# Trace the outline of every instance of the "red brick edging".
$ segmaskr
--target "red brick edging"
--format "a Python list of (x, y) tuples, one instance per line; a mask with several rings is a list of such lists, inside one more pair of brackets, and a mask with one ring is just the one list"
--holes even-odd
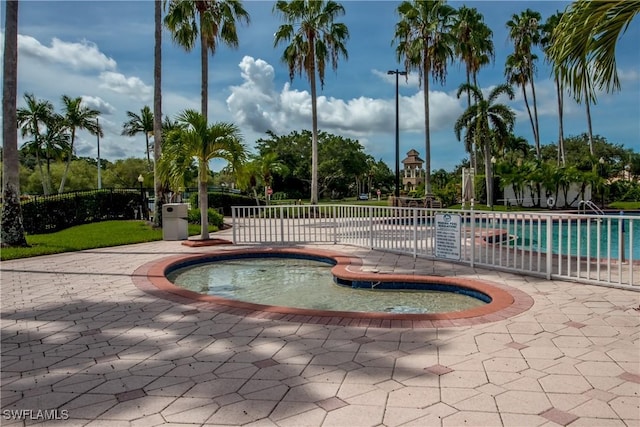
[[(196, 304), (199, 308), (244, 316), (307, 323), (392, 328), (396, 327), (409, 328), (432, 328), (452, 326), (465, 326), (501, 320), (517, 315), (529, 309), (533, 304), (533, 299), (524, 292), (509, 286), (477, 280), (457, 277), (423, 276), (395, 274), (380, 274), (361, 271), (362, 261), (358, 258), (324, 250), (285, 248), (262, 248), (258, 249), (244, 249), (175, 256), (144, 264), (135, 271), (132, 280), (138, 288), (161, 298), (185, 304)], [(348, 280), (424, 283), (434, 283), (464, 287), (483, 293), (491, 297), (492, 301), (486, 305), (462, 311), (442, 313), (414, 314), (400, 313), (380, 313), (329, 311), (265, 305), (227, 299), (186, 290), (175, 285), (166, 278), (165, 271), (172, 265), (220, 255), (244, 255), (261, 253), (276, 253), (306, 255), (333, 259), (337, 264), (331, 269), (334, 276)]]

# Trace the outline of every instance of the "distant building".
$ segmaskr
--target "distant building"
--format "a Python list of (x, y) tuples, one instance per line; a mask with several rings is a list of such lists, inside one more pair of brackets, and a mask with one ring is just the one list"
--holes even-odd
[(402, 161), (403, 165), (402, 178), (402, 189), (407, 193), (415, 190), (417, 186), (425, 182), (425, 173), (422, 167), (424, 160), (419, 157), (419, 153), (414, 149), (407, 152), (407, 157)]

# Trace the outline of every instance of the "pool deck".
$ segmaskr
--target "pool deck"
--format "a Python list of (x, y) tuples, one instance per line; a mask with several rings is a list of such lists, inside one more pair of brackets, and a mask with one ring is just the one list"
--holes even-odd
[[(381, 272), (390, 274), (450, 276), (485, 282), (525, 294), (533, 304), (517, 313), (487, 318), (472, 324), (443, 323), (427, 325), (358, 323), (328, 324), (297, 316), (274, 318), (262, 312), (223, 310), (209, 302), (169, 296), (163, 290), (148, 286), (149, 268), (155, 261), (187, 255), (236, 250), (236, 246), (188, 247), (178, 242), (165, 241), (1, 262), (1, 356), (2, 426), (39, 424), (46, 415), (69, 419), (49, 424), (77, 426), (236, 425), (273, 426), (640, 426), (640, 292), (535, 278), (341, 245), (296, 246), (300, 249), (336, 252), (362, 260), (361, 273)], [(214, 235), (228, 239), (229, 230)], [(55, 408), (58, 412), (37, 413)]]

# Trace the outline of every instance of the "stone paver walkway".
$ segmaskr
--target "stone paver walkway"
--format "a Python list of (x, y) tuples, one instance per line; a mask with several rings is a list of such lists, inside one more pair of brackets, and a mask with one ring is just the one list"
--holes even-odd
[(171, 255), (220, 251), (225, 247), (191, 248), (176, 242), (158, 242), (3, 262), (1, 268), (1, 425), (31, 425), (52, 417), (60, 419), (54, 425), (122, 426), (197, 425), (307, 426), (640, 426), (640, 293), (630, 291), (540, 279), (435, 262), (339, 245), (314, 246), (363, 258), (363, 268), (407, 273), (455, 275), (511, 286), (529, 294), (535, 302), (529, 310), (508, 319), (478, 325), (419, 329), (364, 327), (313, 324), (213, 312), (203, 303), (178, 303), (136, 287), (132, 275), (142, 265)]

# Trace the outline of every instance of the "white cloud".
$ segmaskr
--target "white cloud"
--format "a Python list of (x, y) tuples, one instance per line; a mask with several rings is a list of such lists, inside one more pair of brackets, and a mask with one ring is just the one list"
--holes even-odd
[(640, 80), (640, 74), (637, 69), (632, 68), (626, 69), (620, 69), (619, 67), (618, 72), (619, 79), (623, 85), (625, 84), (629, 84), (636, 81)]
[(112, 105), (104, 100), (98, 96), (94, 96), (82, 95), (82, 103), (86, 106), (93, 109), (98, 110), (101, 114), (105, 115), (109, 115), (113, 114), (116, 110)]
[[(311, 127), (311, 96), (308, 91), (292, 89), (290, 83), (285, 83), (280, 93), (275, 90), (273, 67), (263, 60), (245, 56), (239, 65), (244, 83), (231, 87), (231, 94), (227, 99), (227, 105), (235, 120), (257, 132), (272, 130), (278, 133), (286, 133), (296, 129)], [(395, 99), (380, 99), (361, 97), (345, 100), (333, 97), (319, 96), (317, 102), (319, 127), (323, 130), (356, 138), (363, 138), (379, 133), (393, 133), (395, 129)], [(462, 110), (459, 102), (455, 97), (443, 92), (432, 91), (430, 95), (431, 115), (431, 128), (435, 131), (450, 127)], [(399, 104), (402, 131), (424, 132), (424, 105), (422, 90), (413, 95), (400, 97)], [(373, 72), (385, 80), (390, 77), (395, 85), (395, 78), (374, 70)]]
[(127, 77), (120, 73), (108, 71), (104, 71), (99, 75), (100, 82), (99, 87), (120, 94), (128, 95), (131, 99), (138, 99), (144, 102), (149, 102), (152, 98), (153, 89), (152, 86), (146, 85), (139, 77)]
[(116, 69), (116, 61), (102, 53), (95, 44), (85, 40), (79, 43), (66, 42), (54, 37), (49, 47), (42, 44), (36, 39), (30, 36), (22, 35), (18, 36), (19, 55), (23, 55), (31, 57), (47, 63), (56, 63), (65, 65), (75, 70), (112, 70)]

